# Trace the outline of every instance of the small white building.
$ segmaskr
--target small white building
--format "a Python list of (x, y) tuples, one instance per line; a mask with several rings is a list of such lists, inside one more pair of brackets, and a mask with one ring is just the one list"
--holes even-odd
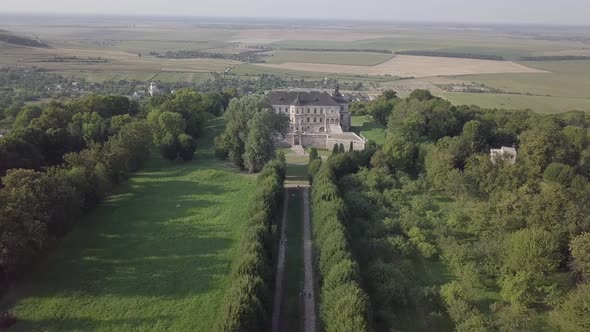
[(509, 164), (515, 164), (516, 162), (517, 156), (517, 152), (515, 148), (516, 147), (507, 147), (503, 146), (499, 149), (491, 149), (490, 152), (490, 158), (491, 162), (495, 164), (499, 158), (502, 158), (508, 161)]
[(156, 83), (151, 81), (150, 86), (148, 90), (148, 94), (149, 92), (150, 96), (152, 96), (160, 94), (160, 90)]

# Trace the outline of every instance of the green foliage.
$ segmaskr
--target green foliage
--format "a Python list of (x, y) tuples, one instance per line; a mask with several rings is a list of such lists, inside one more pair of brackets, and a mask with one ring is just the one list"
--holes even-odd
[[(0, 142), (1, 165), (6, 174), (2, 179), (3, 187), (0, 191), (0, 217), (0, 248), (4, 248), (0, 262), (0, 280), (11, 279), (19, 275), (44, 248), (50, 238), (62, 236), (69, 231), (82, 214), (92, 208), (104, 198), (111, 188), (125, 178), (129, 173), (140, 168), (148, 156), (152, 138), (150, 129), (145, 121), (134, 118), (119, 127), (116, 132), (109, 129), (107, 120), (97, 112), (76, 112), (71, 110), (74, 106), (86, 109), (92, 107), (108, 116), (121, 111), (114, 108), (107, 112), (101, 102), (113, 107), (119, 102), (128, 106), (119, 98), (95, 98), (91, 96), (66, 105), (54, 103), (50, 105), (28, 123), (23, 120), (21, 125), (27, 127), (11, 132), (13, 136)], [(43, 172), (37, 171), (43, 163), (48, 167)]]
[(558, 328), (563, 331), (581, 332), (590, 330), (590, 284), (581, 284), (574, 290), (568, 294), (562, 304), (552, 313), (552, 317)]
[(288, 120), (284, 115), (275, 113), (264, 98), (256, 96), (250, 96), (232, 100), (224, 115), (226, 122), (226, 130), (216, 138), (216, 146), (219, 156), (227, 158), (237, 166), (241, 168), (247, 168), (249, 172), (257, 172), (268, 161), (274, 157), (273, 140), (275, 136), (287, 134)]
[(274, 231), (277, 220), (280, 216), (280, 210), (283, 194), (283, 183), (285, 176), (285, 163), (280, 160), (275, 160), (264, 166), (257, 179), (256, 190), (250, 201), (246, 226), (242, 235), (239, 248), (240, 256), (233, 262), (230, 285), (224, 296), (224, 300), (218, 312), (216, 331), (257, 331), (268, 330), (270, 313), (272, 302), (271, 290), (274, 280), (272, 274), (275, 248), (274, 241)]
[(362, 160), (367, 163), (370, 158), (361, 158), (350, 153), (343, 153), (332, 156), (315, 174), (312, 189), (312, 199), (313, 219), (315, 242), (318, 248), (319, 269), (321, 281), (320, 291), (321, 295), (320, 310), (320, 315), (326, 331), (365, 331), (369, 329), (369, 303), (367, 295), (361, 287), (358, 272), (358, 267), (352, 258), (351, 250), (348, 243), (344, 221), (346, 214), (346, 208), (335, 183), (337, 174), (344, 172), (351, 168), (357, 168), (362, 165), (356, 163)]
[(340, 151), (337, 143), (335, 143), (332, 150), (332, 155), (335, 155), (339, 153)]
[(548, 182), (553, 182), (557, 183), (561, 185), (568, 186), (571, 182), (574, 176), (575, 172), (574, 168), (570, 166), (560, 163), (554, 162), (549, 164), (545, 170), (543, 174), (544, 180)]
[(582, 233), (571, 240), (570, 244), (570, 248), (571, 254), (573, 258), (573, 265), (575, 270), (587, 279), (590, 279), (590, 233)]
[(339, 145), (339, 153), (344, 153), (346, 152), (344, 146), (343, 142), (342, 144), (341, 142)]
[(533, 228), (526, 228), (510, 235), (506, 240), (503, 258), (503, 276), (501, 281), (502, 295), (505, 299), (513, 304), (527, 306), (544, 301), (552, 286), (547, 278), (550, 274), (556, 270), (560, 260), (558, 249), (558, 244), (555, 236), (544, 230)]
[(486, 150), (488, 146), (488, 137), (484, 125), (480, 121), (476, 120), (469, 120), (463, 127), (463, 131), (462, 136), (469, 148), (472, 153), (476, 153), (481, 152)]

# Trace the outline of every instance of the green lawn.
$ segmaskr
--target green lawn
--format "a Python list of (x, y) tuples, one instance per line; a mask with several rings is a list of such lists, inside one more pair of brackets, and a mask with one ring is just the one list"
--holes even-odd
[(284, 298), (285, 327), (287, 331), (292, 331), (297, 332), (302, 330), (304, 317), (303, 312), (303, 305), (300, 294), (303, 288), (304, 278), (303, 246), (302, 222), (303, 218), (302, 213), (302, 198), (301, 191), (292, 188), (289, 192), (288, 220), (287, 233), (288, 240), (287, 244)]
[[(188, 163), (171, 163), (155, 157), (145, 169), (134, 176), (86, 218), (68, 235), (32, 271), (30, 280), (22, 282), (10, 296), (1, 303), (1, 307), (12, 308), (18, 319), (13, 331), (210, 331), (227, 284), (232, 259), (237, 255), (236, 247), (245, 219), (248, 197), (254, 189), (254, 178), (239, 173), (232, 167), (215, 159), (212, 148), (201, 148), (197, 154), (196, 161)], [(207, 130), (210, 134), (199, 146), (208, 147), (213, 134), (223, 123), (215, 119)]]
[(385, 144), (386, 136), (386, 128), (378, 123), (369, 116), (352, 116), (352, 131), (360, 135), (362, 135), (366, 138), (373, 141), (379, 145)]

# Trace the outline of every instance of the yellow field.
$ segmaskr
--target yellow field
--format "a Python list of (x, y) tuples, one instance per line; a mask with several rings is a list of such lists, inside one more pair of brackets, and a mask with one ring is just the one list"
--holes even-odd
[(338, 74), (369, 75), (388, 75), (404, 77), (422, 77), (479, 74), (502, 73), (539, 73), (544, 71), (532, 68), (510, 61), (497, 61), (470, 59), (431, 57), (398, 55), (392, 59), (383, 63), (373, 66), (336, 65), (332, 64), (308, 63), (289, 62), (281, 64), (259, 64), (259, 66), (281, 69)]

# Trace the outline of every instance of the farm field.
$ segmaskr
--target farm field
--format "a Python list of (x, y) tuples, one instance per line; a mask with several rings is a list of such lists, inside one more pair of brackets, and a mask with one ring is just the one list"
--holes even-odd
[(338, 73), (362, 75), (387, 75), (403, 77), (421, 77), (476, 74), (495, 73), (531, 73), (544, 72), (541, 70), (531, 68), (509, 61), (496, 61), (472, 59), (445, 58), (437, 57), (415, 56), (397, 55), (392, 59), (374, 66), (361, 66), (295, 62), (288, 62), (281, 64), (260, 64), (256, 66), (301, 71), (332, 73), (338, 74)]
[(387, 54), (363, 52), (330, 52), (308, 51), (275, 51), (272, 56), (268, 59), (267, 63), (278, 64), (289, 62), (312, 63), (347, 65), (370, 66), (375, 65), (389, 60), (394, 56), (391, 54)]
[(478, 83), (507, 92), (528, 93), (538, 95), (547, 95), (561, 97), (573, 97), (590, 98), (590, 92), (588, 88), (590, 73), (590, 61), (560, 61), (528, 62), (521, 63), (530, 67), (540, 69), (546, 71), (543, 73), (499, 74), (464, 76), (459, 79)]
[[(155, 156), (149, 166), (120, 187), (118, 191), (79, 224), (33, 271), (30, 280), (22, 282), (4, 301), (0, 307), (12, 307), (20, 321), (10, 331), (207, 331), (211, 328), (228, 282), (228, 274), (242, 228), (249, 195), (254, 189), (254, 178), (240, 173), (228, 164), (217, 161), (208, 138), (200, 143), (195, 162), (172, 164)], [(215, 119), (207, 130), (211, 133), (223, 124)]]
[(561, 113), (576, 110), (590, 111), (590, 98), (547, 97), (545, 96), (535, 96), (506, 94), (484, 93), (459, 93), (445, 92), (441, 95), (456, 105), (476, 105), (485, 108), (524, 109), (530, 109), (539, 113)]
[[(210, 74), (227, 72), (229, 79), (254, 81), (263, 75), (276, 75), (286, 79), (322, 80), (326, 77), (354, 84), (363, 83), (361, 90), (370, 94), (377, 94), (386, 89), (395, 89), (402, 96), (417, 88), (424, 88), (455, 102), (466, 102), (486, 107), (529, 108), (543, 112), (561, 112), (572, 109), (588, 109), (586, 99), (590, 96), (587, 91), (590, 61), (521, 61), (521, 57), (541, 55), (588, 55), (590, 51), (584, 38), (590, 31), (586, 28), (556, 29), (541, 26), (535, 27), (509, 28), (501, 26), (485, 26), (481, 27), (367, 22), (327, 22), (312, 21), (256, 22), (247, 20), (221, 21), (212, 19), (148, 18), (94, 17), (90, 18), (56, 17), (37, 18), (18, 16), (2, 16), (0, 28), (49, 44), (52, 48), (31, 48), (0, 45), (0, 67), (38, 67), (70, 77), (80, 77), (92, 82), (125, 80), (152, 81), (167, 83), (185, 82), (197, 84), (214, 77)], [(162, 59), (149, 54), (153, 52), (162, 53), (181, 50), (214, 53), (218, 56), (246, 52), (255, 49), (266, 50), (259, 60), (266, 63), (255, 63), (207, 58), (183, 59)], [(359, 50), (425, 51), (475, 55), (500, 56), (509, 61), (399, 55), (392, 58), (390, 54), (365, 52)], [(511, 94), (473, 94), (445, 91), (440, 84), (477, 84)]]

